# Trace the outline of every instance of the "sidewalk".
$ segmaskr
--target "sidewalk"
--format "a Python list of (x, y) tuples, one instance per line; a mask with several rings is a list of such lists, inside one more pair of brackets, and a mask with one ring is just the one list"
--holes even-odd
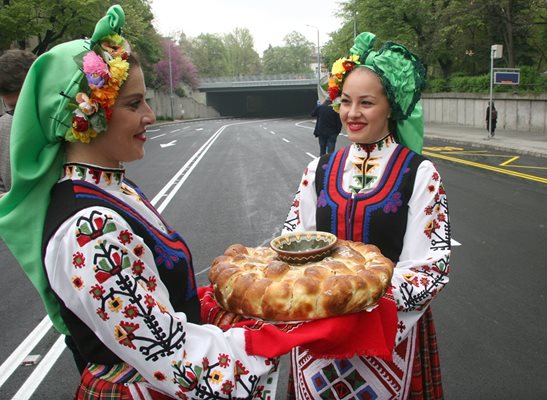
[(484, 148), (502, 151), (512, 152), (521, 155), (529, 155), (538, 157), (547, 158), (547, 134), (506, 130), (502, 129), (496, 129), (495, 137), (491, 139), (487, 139), (488, 133), (486, 129), (475, 128), (456, 125), (449, 125), (434, 123), (425, 123), (425, 138), (435, 139), (449, 143), (453, 145), (465, 145), (480, 148)]

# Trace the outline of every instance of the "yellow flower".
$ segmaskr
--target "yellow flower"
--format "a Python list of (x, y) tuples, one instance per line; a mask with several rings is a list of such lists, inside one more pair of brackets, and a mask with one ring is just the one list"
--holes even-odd
[(209, 379), (214, 384), (220, 384), (223, 380), (223, 373), (218, 370), (214, 370), (211, 375)]
[(119, 88), (127, 78), (128, 74), (129, 67), (129, 63), (121, 58), (117, 57), (108, 62), (111, 75), (110, 81), (112, 86), (116, 86)]
[(91, 128), (81, 132), (75, 130), (75, 129), (71, 128), (71, 132), (73, 137), (79, 141), (83, 143), (90, 143), (91, 139), (97, 136), (97, 132)]

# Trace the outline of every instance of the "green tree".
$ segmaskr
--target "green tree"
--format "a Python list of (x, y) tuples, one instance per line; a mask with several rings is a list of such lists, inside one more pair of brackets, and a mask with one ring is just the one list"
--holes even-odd
[(230, 33), (225, 35), (223, 39), (226, 51), (226, 58), (228, 73), (229, 76), (239, 76), (252, 75), (260, 73), (261, 65), (259, 56), (254, 49), (254, 40), (250, 32), (247, 28), (236, 28)]
[(311, 72), (310, 64), (314, 62), (313, 55), (314, 44), (309, 41), (300, 33), (293, 31), (284, 37), (284, 46), (273, 47), (271, 46), (263, 53), (263, 72), (267, 74), (302, 73)]
[(200, 34), (199, 36), (193, 39), (189, 40), (188, 55), (198, 70), (199, 75), (203, 77), (213, 77), (228, 76), (227, 54), (226, 49), (221, 36), (214, 34)]

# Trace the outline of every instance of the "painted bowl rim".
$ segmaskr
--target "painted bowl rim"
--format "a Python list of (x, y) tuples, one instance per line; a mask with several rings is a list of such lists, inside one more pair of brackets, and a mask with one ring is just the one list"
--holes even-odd
[[(334, 247), (338, 240), (338, 238), (333, 234), (329, 232), (317, 231), (300, 231), (298, 232), (293, 232), (282, 235), (276, 237), (270, 241), (270, 247), (278, 254), (284, 254), (297, 257), (304, 257), (306, 254), (322, 252), (331, 248)], [(274, 242), (281, 240), (284, 238), (289, 238), (298, 235), (302, 236), (311, 235), (322, 235), (326, 236), (331, 237), (332, 242), (322, 247), (317, 248), (304, 251), (299, 251), (283, 250), (275, 246)]]

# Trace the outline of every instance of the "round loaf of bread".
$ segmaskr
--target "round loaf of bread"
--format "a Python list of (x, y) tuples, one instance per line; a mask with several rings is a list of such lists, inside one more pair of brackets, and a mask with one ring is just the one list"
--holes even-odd
[(300, 321), (317, 319), (357, 312), (373, 305), (380, 299), (390, 285), (394, 266), (393, 262), (381, 254), (377, 246), (339, 239), (330, 255), (319, 261), (292, 265), (278, 259), (275, 251), (268, 247), (260, 247), (252, 248), (237, 244), (230, 246), (223, 255), (214, 259), (209, 274), (210, 281), (213, 285), (215, 298), (221, 307), (231, 312), (268, 321)]

